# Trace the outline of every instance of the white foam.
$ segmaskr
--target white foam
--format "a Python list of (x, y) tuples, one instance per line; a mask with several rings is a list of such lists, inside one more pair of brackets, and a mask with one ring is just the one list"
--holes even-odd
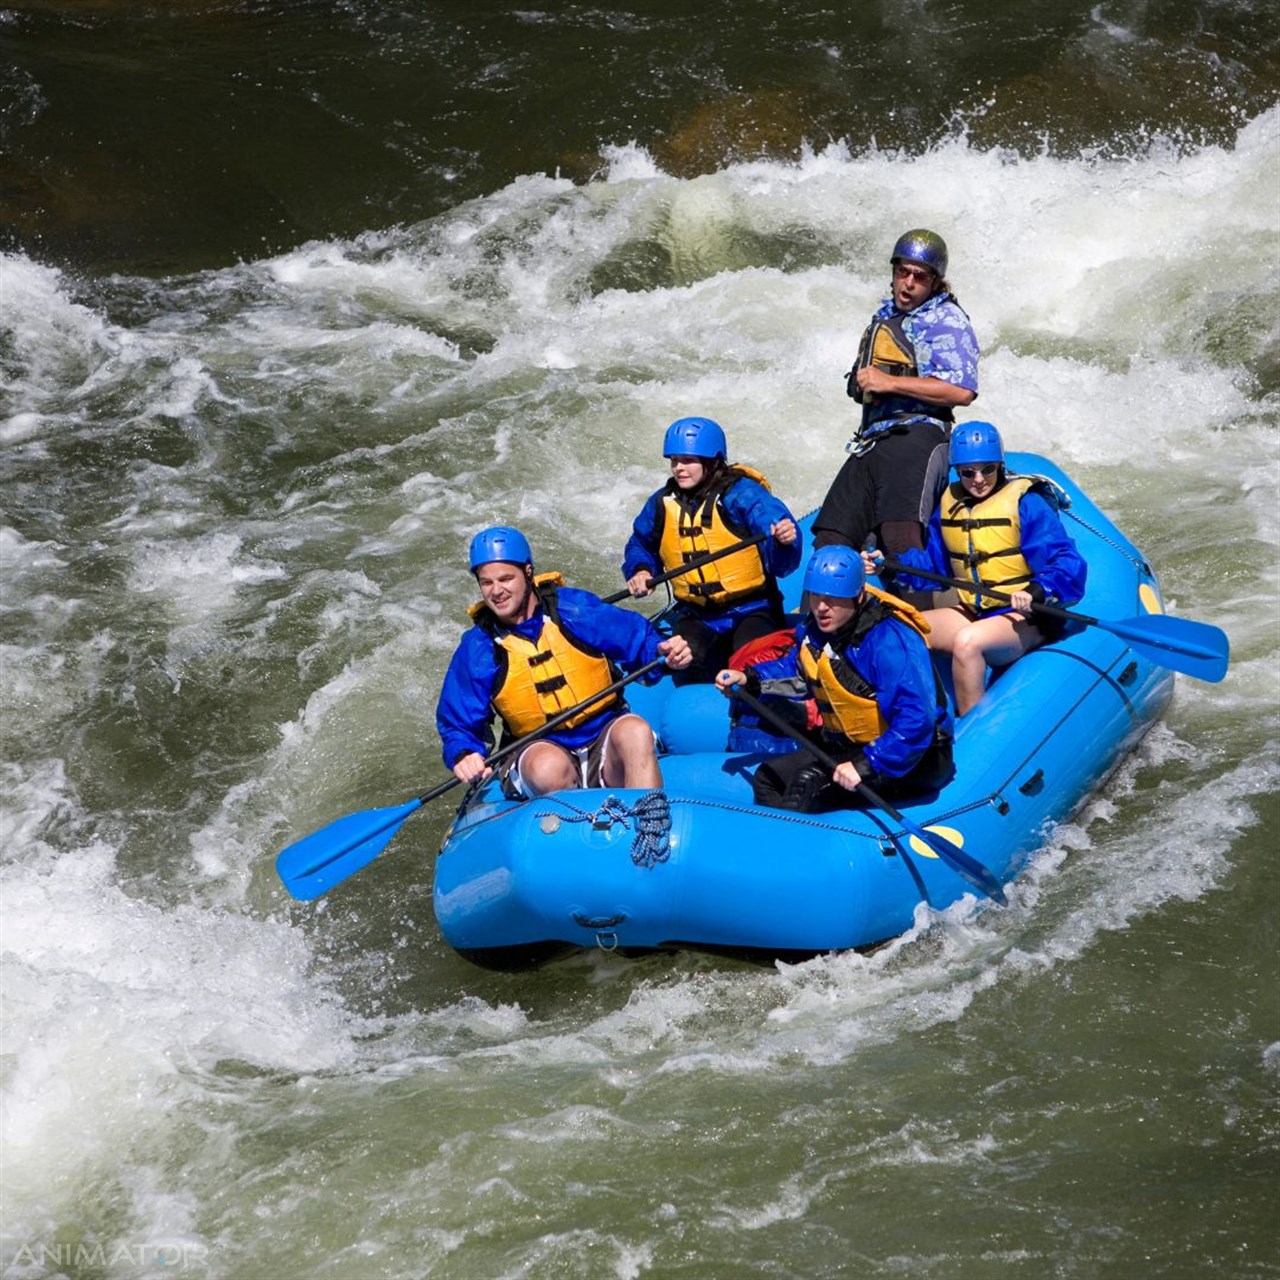
[(632, 141), (624, 145), (607, 145), (601, 148), (601, 153), (607, 164), (606, 180), (615, 183), (655, 178), (661, 172), (649, 152)]
[(65, 549), (51, 540), (30, 540), (23, 537), (19, 531), (9, 526), (0, 527), (0, 563), (8, 574), (16, 573), (21, 574), (29, 573), (43, 576), (66, 566)]
[(83, 388), (100, 363), (119, 351), (119, 334), (87, 307), (71, 301), (61, 272), (14, 253), (0, 253), (0, 326), (9, 333), (14, 356), (23, 369), (23, 381), (4, 388), (26, 402), (27, 408), (18, 417), (26, 422), (30, 420), (48, 395)]
[(134, 549), (134, 567), (130, 580), (131, 589), (143, 595), (158, 595), (164, 598), (182, 622), (205, 622), (231, 604), (242, 587), (283, 579), (287, 575), (281, 565), (244, 554), (242, 538), (232, 533), (214, 533), (181, 540), (141, 539)]
[(100, 838), (78, 843), (74, 833), (85, 819), (61, 761), (50, 759), (28, 773), (9, 768), (2, 794), (0, 836), (6, 855), (2, 901), (5, 971), (2, 998), (7, 1068), (0, 1121), (15, 1226), (38, 1205), (70, 1211), (82, 1178), (100, 1164), (111, 1166), (127, 1151), (153, 1142), (162, 1146), (180, 1111), (207, 1098), (206, 1076), (228, 1060), (274, 1071), (334, 1070), (352, 1063), (358, 1026), (309, 974), (311, 952), (299, 929), (183, 902), (174, 906), (148, 900), (119, 876), (119, 851)]

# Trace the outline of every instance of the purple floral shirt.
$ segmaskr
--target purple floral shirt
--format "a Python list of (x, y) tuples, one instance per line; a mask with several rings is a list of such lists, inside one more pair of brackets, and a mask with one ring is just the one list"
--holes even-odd
[[(978, 392), (979, 345), (969, 318), (948, 293), (931, 297), (903, 318), (903, 331), (912, 343), (919, 377), (936, 379)], [(876, 398), (875, 403), (866, 405), (859, 439), (864, 442), (895, 426), (931, 421), (946, 429), (948, 422), (939, 407), (907, 396), (891, 395)], [(890, 298), (885, 300), (875, 314), (874, 319), (886, 320), (900, 314)]]

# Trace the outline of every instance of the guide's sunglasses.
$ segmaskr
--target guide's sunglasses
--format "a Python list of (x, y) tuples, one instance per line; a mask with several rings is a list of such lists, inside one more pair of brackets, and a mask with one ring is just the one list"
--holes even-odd
[(988, 477), (995, 474), (998, 470), (998, 464), (989, 464), (978, 467), (961, 467), (957, 468), (960, 477), (966, 479), (973, 479), (980, 475), (984, 477)]
[(896, 264), (894, 268), (894, 277), (900, 279), (910, 279), (917, 282), (926, 283), (932, 280), (935, 274), (931, 269), (903, 264)]

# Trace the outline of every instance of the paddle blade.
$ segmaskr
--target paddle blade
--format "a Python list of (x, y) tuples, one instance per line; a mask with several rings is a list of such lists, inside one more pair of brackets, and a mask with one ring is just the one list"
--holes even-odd
[(345, 816), (283, 849), (276, 859), (276, 871), (291, 896), (304, 901), (314, 899), (357, 872), (375, 858), (392, 839), (405, 819), (421, 806), (423, 800), (416, 798), (400, 805), (367, 810)]
[(1120, 621), (1098, 621), (1097, 625), (1123, 638), (1133, 649), (1157, 664), (1214, 684), (1224, 679), (1229, 661), (1229, 641), (1224, 631), (1209, 624), (1162, 614), (1153, 614)]
[(998, 879), (982, 864), (941, 835), (903, 820), (903, 824), (908, 833), (929, 847), (943, 861), (965, 880), (993, 901), (1002, 906), (1007, 905), (1007, 898)]
[(859, 784), (859, 789), (866, 799), (900, 825), (906, 833), (924, 844), (963, 879), (999, 905), (1008, 905), (1000, 882), (983, 864), (963, 851), (960, 847), (937, 832), (928, 830), (909, 820), (864, 782)]

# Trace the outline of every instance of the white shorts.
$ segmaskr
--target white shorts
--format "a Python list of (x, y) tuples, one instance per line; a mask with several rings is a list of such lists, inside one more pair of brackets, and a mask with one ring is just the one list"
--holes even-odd
[[(555, 743), (574, 760), (578, 786), (596, 788), (604, 786), (603, 775), (608, 759), (609, 740), (614, 726), (626, 715), (635, 713), (625, 712), (610, 721), (596, 738), (584, 747), (570, 748)], [(537, 743), (532, 743), (516, 755), (503, 775), (504, 789), (510, 797), (528, 798), (520, 771), (520, 763), (526, 751)]]

